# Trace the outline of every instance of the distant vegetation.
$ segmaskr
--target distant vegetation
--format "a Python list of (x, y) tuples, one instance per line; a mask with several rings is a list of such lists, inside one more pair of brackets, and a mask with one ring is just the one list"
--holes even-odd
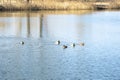
[(94, 7), (96, 6), (92, 5), (97, 2), (104, 2), (102, 3), (106, 2), (109, 3), (108, 8), (110, 9), (114, 9), (112, 8), (116, 9), (120, 8), (120, 0), (0, 0), (0, 10), (40, 10), (44, 9), (47, 10), (45, 9), (49, 10), (47, 9), (52, 10), (60, 10), (67, 9), (65, 10), (73, 9), (77, 9), (75, 10), (82, 9), (95, 9)]

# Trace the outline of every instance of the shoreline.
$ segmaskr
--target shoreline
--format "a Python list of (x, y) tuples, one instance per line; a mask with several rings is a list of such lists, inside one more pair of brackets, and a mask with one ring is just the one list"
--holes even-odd
[(105, 3), (104, 1), (103, 3), (98, 5), (97, 3), (89, 2), (72, 1), (67, 1), (63, 2), (53, 1), (49, 2), (51, 1), (45, 1), (39, 2), (33, 1), (35, 2), (27, 3), (17, 2), (16, 4), (11, 2), (5, 3), (1, 3), (0, 6), (0, 11), (25, 11), (29, 10), (32, 11), (47, 10), (101, 10), (106, 9), (104, 10), (109, 9), (120, 9), (120, 3), (108, 2), (107, 1), (107, 5), (101, 5)]

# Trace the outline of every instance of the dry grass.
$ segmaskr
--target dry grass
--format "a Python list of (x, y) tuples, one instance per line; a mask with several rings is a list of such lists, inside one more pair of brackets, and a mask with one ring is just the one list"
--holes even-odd
[(37, 5), (42, 9), (90, 9), (90, 5), (88, 5), (85, 3), (73, 1), (60, 2), (50, 1), (52, 2), (48, 1), (47, 1), (45, 2), (40, 2), (43, 4), (38, 4), (37, 2), (36, 6)]
[(60, 9), (59, 10), (61, 9), (62, 11), (64, 9), (68, 10), (71, 9), (69, 10), (76, 9), (90, 9), (91, 7), (89, 4), (80, 2), (72, 1), (59, 2), (57, 1), (32, 1), (32, 2), (28, 4), (26, 3), (16, 2), (18, 3), (10, 2), (12, 3), (9, 2), (4, 4), (0, 4), (7, 9), (22, 9), (20, 10), (27, 9), (47, 9), (54, 10), (52, 9), (56, 10)]
[[(24, 10), (28, 9), (33, 10), (41, 10), (39, 9), (48, 10), (73, 10), (77, 9), (75, 10), (86, 9), (95, 9), (92, 7), (95, 7), (91, 5), (91, 3), (76, 1), (62, 1), (64, 2), (60, 1), (56, 1), (50, 0), (52, 1), (48, 0), (46, 1), (42, 1), (38, 0), (40, 1), (35, 1), (35, 0), (29, 3), (29, 4), (25, 2), (19, 2), (18, 0), (16, 4), (15, 2), (11, 0), (13, 2), (9, 2), (2, 4), (0, 4), (1, 7), (2, 5), (5, 9), (10, 10)], [(113, 2), (108, 6), (110, 9), (115, 8), (120, 8), (120, 1), (116, 1), (118, 2)]]

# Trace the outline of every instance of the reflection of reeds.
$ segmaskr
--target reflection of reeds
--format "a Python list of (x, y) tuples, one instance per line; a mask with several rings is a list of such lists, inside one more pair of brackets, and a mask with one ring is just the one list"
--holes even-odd
[[(77, 15), (88, 14), (92, 12), (92, 10), (70, 10), (66, 11), (66, 10), (61, 11), (63, 10), (58, 11), (54, 11), (48, 10), (50, 11), (43, 10), (41, 11), (30, 12), (30, 16), (34, 17), (35, 15), (36, 17), (36, 13), (38, 15), (42, 15), (42, 14), (46, 15), (51, 14), (57, 15), (62, 14), (76, 14)], [(18, 17), (25, 17), (27, 12), (25, 11), (21, 11), (23, 12), (9, 12), (11, 13), (5, 12), (0, 12), (0, 17), (9, 17), (13, 16)]]
[(0, 22), (0, 27), (5, 26), (5, 23), (4, 22)]

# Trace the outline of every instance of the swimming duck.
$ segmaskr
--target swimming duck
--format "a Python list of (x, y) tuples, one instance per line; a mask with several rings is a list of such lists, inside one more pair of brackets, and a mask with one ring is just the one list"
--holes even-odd
[(82, 42), (82, 43), (79, 44), (82, 46), (84, 46), (86, 44)]
[(24, 43), (25, 42), (21, 41), (20, 44), (24, 45)]
[(68, 47), (65, 45), (62, 46), (64, 50), (65, 49)]
[(54, 43), (57, 45), (61, 44), (60, 43), (60, 40), (59, 40)]
[(71, 46), (74, 47), (75, 47), (75, 43), (72, 43)]

